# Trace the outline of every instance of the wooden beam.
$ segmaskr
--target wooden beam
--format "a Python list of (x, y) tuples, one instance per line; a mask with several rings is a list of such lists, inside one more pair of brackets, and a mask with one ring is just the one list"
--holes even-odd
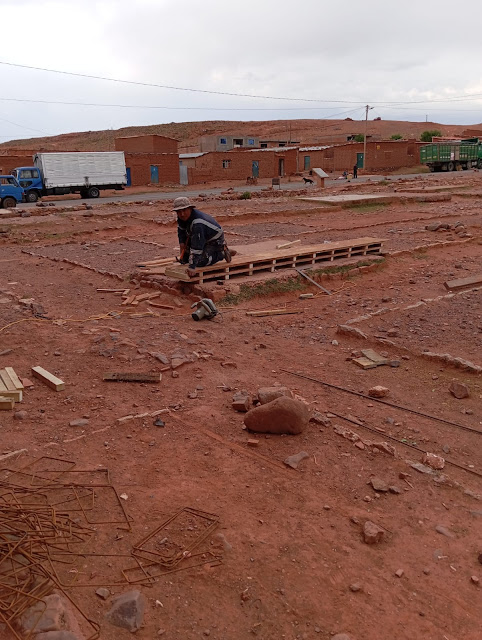
[(12, 367), (5, 367), (6, 372), (10, 378), (16, 389), (20, 390), (24, 390), (24, 386), (18, 377), (16, 373)]
[(284, 249), (293, 246), (293, 245), (301, 243), (301, 239), (297, 239), (297, 240), (292, 241), (277, 245), (276, 248), (277, 249)]
[(452, 291), (460, 289), (473, 287), (482, 286), (482, 274), (477, 275), (445, 282), (444, 285), (448, 291)]
[(31, 368), (33, 375), (39, 379), (43, 382), (48, 386), (56, 391), (60, 391), (65, 389), (65, 383), (60, 379), (55, 376), (40, 366), (36, 366)]
[(259, 311), (250, 311), (246, 312), (247, 316), (255, 317), (272, 316), (279, 315), (296, 314), (303, 313), (303, 310), (298, 310), (276, 309), (271, 310)]
[(162, 374), (142, 373), (120, 372), (110, 372), (103, 375), (103, 381), (112, 381), (150, 383), (156, 383), (160, 382), (162, 378)]
[(4, 396), (0, 396), (0, 411), (6, 411), (11, 410), (15, 407), (15, 402), (13, 398), (6, 397)]

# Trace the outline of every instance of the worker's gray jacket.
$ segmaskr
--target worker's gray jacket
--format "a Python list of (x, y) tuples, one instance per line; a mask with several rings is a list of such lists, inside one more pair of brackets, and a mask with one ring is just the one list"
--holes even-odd
[(183, 221), (178, 218), (178, 236), (180, 244), (185, 244), (189, 246), (190, 253), (189, 258), (189, 267), (196, 268), (200, 262), (205, 262), (206, 255), (213, 252), (222, 251), (225, 243), (223, 229), (213, 217), (195, 208), (193, 208), (191, 215), (187, 221)]

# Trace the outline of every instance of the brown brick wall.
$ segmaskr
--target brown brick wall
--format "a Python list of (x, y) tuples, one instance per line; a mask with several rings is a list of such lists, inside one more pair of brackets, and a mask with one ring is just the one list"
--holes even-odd
[(132, 186), (141, 186), (151, 184), (151, 165), (157, 166), (159, 175), (159, 184), (179, 184), (180, 177), (179, 174), (179, 157), (177, 153), (169, 154), (131, 153), (125, 152), (126, 167), (130, 168), (131, 174), (131, 182)]
[[(392, 170), (397, 168), (414, 166), (420, 163), (419, 149), (420, 143), (409, 141), (381, 141), (379, 142), (367, 142), (367, 171), (375, 171)], [(351, 143), (317, 151), (299, 151), (299, 171), (304, 171), (304, 156), (310, 155), (310, 168), (319, 167), (328, 172), (351, 171), (357, 160), (357, 153), (363, 153), (363, 143)]]
[(0, 155), (0, 174), (5, 175), (9, 175), (13, 169), (18, 167), (25, 166), (33, 166), (33, 160), (31, 154), (25, 155)]
[(134, 136), (115, 138), (115, 150), (119, 151), (145, 153), (172, 153), (176, 154), (178, 151), (178, 141), (164, 136), (156, 135), (147, 135), (143, 136)]
[[(188, 171), (190, 183), (198, 183), (221, 180), (246, 180), (247, 176), (252, 176), (252, 163), (256, 161), (259, 165), (259, 178), (271, 178), (279, 176), (279, 161), (284, 159), (284, 176), (295, 174), (297, 170), (297, 149), (283, 151), (244, 151), (214, 152), (208, 153), (196, 159), (196, 167)], [(229, 167), (223, 167), (223, 161), (229, 161)]]

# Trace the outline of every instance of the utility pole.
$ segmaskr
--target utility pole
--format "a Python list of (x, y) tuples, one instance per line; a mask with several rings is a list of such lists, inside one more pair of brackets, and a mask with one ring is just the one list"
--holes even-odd
[(363, 168), (366, 172), (367, 163), (366, 162), (367, 138), (368, 122), (368, 111), (374, 108), (367, 105), (366, 104), (365, 111), (366, 109), (365, 126), (364, 142), (363, 161)]

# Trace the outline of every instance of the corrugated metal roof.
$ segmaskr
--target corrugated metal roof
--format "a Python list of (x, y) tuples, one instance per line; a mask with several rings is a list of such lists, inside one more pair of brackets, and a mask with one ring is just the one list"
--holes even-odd
[(179, 158), (182, 159), (196, 158), (204, 155), (209, 152), (200, 152), (196, 153), (193, 153), (179, 154)]
[(319, 151), (327, 149), (335, 145), (326, 145), (324, 146), (318, 146), (304, 147), (298, 149), (301, 151)]

